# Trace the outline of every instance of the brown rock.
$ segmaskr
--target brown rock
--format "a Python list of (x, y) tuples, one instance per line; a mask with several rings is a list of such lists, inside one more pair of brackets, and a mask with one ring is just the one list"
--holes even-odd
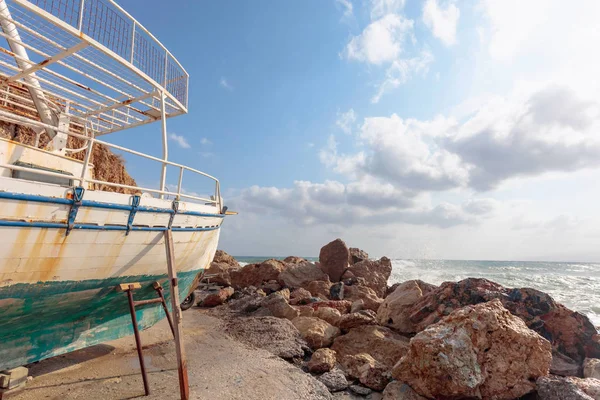
[(304, 304), (308, 302), (307, 300), (311, 298), (312, 294), (307, 290), (302, 288), (300, 288), (293, 290), (290, 294), (290, 301), (291, 305)]
[(293, 256), (289, 256), (282, 260), (286, 263), (293, 264), (298, 264), (308, 262), (307, 260), (301, 257)]
[(320, 348), (314, 352), (311, 358), (308, 363), (308, 368), (310, 372), (320, 374), (331, 370), (335, 367), (336, 361), (336, 354), (333, 350), (326, 348)]
[(388, 384), (383, 392), (383, 400), (427, 400), (426, 398), (421, 396), (417, 393), (409, 386), (403, 382), (395, 381)]
[(454, 398), (473, 397), (487, 399), (514, 399), (535, 390), (535, 379), (548, 374), (552, 356), (550, 343), (526, 326), (522, 320), (514, 316), (504, 308), (499, 300), (494, 300), (487, 303), (466, 307), (457, 311), (413, 337), (410, 342), (410, 348), (408, 352), (393, 369), (392, 373), (395, 378), (408, 384), (419, 394), (431, 398)]
[(597, 330), (586, 316), (568, 309), (555, 301), (547, 294), (530, 288), (516, 289), (510, 289), (485, 279), (470, 278), (459, 282), (445, 282), (436, 289), (430, 292), (412, 306), (410, 312), (405, 312), (416, 327), (417, 332), (436, 322), (453, 311), (468, 305), (481, 303), (495, 299), (500, 299), (505, 307), (513, 314), (524, 320), (527, 325), (552, 343), (554, 349), (578, 362), (582, 362), (585, 357), (600, 357), (600, 344), (597, 340)]
[(224, 251), (222, 250), (217, 250), (213, 259), (213, 262), (219, 263), (223, 263), (235, 268), (240, 268), (240, 265), (235, 258)]
[(550, 369), (550, 373), (554, 375), (565, 376), (581, 376), (581, 368), (579, 364), (572, 359), (555, 350), (554, 349), (552, 356), (552, 361)]
[(228, 321), (225, 330), (230, 335), (243, 342), (251, 345), (255, 347), (262, 348), (276, 355), (285, 359), (300, 358), (304, 357), (305, 351), (309, 350), (307, 344), (302, 338), (300, 334), (290, 321), (273, 317), (250, 317), (246, 318), (233, 318)]
[(600, 400), (600, 380), (592, 378), (583, 379), (574, 377), (568, 377), (548, 376), (538, 378), (536, 383), (537, 387), (538, 399), (543, 400)]
[(379, 260), (368, 260), (362, 261), (350, 266), (345, 274), (344, 273), (343, 279), (350, 278), (363, 278), (366, 282), (366, 286), (367, 286), (374, 290), (378, 297), (384, 298), (387, 290), (387, 283), (392, 271), (392, 265), (390, 259), (383, 257)]
[(411, 280), (402, 283), (396, 287), (395, 291), (387, 296), (377, 311), (377, 319), (380, 324), (394, 329), (402, 333), (411, 333), (415, 332), (417, 328), (411, 320), (412, 307), (425, 295), (434, 290), (436, 287), (419, 280)]
[(372, 325), (376, 324), (376, 317), (374, 312), (370, 310), (365, 310), (354, 313), (346, 314), (341, 316), (337, 321), (337, 325), (341, 330), (346, 331), (359, 326), (364, 325)]
[(233, 295), (234, 291), (233, 287), (227, 287), (219, 290), (215, 293), (210, 294), (204, 298), (201, 304), (204, 307), (214, 307), (222, 304)]
[(299, 316), (302, 317), (311, 317), (315, 314), (315, 310), (311, 307), (307, 305), (298, 305), (296, 306), (291, 306), (295, 309), (299, 311)]
[(270, 310), (270, 311), (274, 317), (285, 318), (291, 320), (299, 316), (299, 311), (288, 304), (288, 303), (284, 297), (278, 293), (273, 293), (265, 298), (263, 302), (262, 301), (262, 306)]
[(278, 280), (279, 275), (285, 268), (287, 264), (281, 261), (273, 259), (270, 259), (258, 264), (249, 264), (238, 270), (234, 270), (230, 271), (232, 286), (236, 288), (241, 288), (249, 286), (254, 286), (258, 287), (262, 285), (263, 282), (267, 282), (271, 280)]
[(348, 269), (351, 259), (350, 252), (345, 243), (345, 242), (340, 239), (336, 239), (321, 248), (319, 257), (320, 267), (329, 277), (332, 282), (338, 282), (344, 273)]
[(284, 297), (289, 303), (291, 294), (289, 289), (287, 288), (285, 288), (278, 291), (278, 293), (283, 297)]
[(333, 339), (340, 334), (340, 330), (325, 321), (318, 318), (310, 317), (298, 317), (291, 321), (298, 330), (299, 330), (301, 335), (306, 341), (312, 349), (318, 349), (324, 347), (329, 347), (333, 341)]
[(383, 303), (383, 299), (377, 296), (376, 292), (371, 288), (367, 286), (353, 285), (351, 286), (346, 286), (345, 289), (344, 299), (352, 302), (362, 300), (364, 308), (377, 312), (381, 304)]
[(318, 281), (313, 281), (307, 284), (306, 289), (313, 295), (311, 296), (317, 297), (323, 300), (329, 299), (330, 288), (332, 284), (327, 280), (322, 280)]
[(352, 303), (350, 312), (352, 313), (360, 311), (365, 309), (365, 303), (363, 299), (358, 299), (360, 300), (353, 301)]
[(344, 356), (365, 353), (369, 355), (386, 366), (389, 371), (396, 363), (408, 350), (408, 339), (392, 331), (388, 328), (374, 325), (364, 325), (350, 330), (347, 334), (337, 337), (331, 347), (338, 355), (338, 361), (341, 361)]
[(364, 251), (358, 248), (349, 248), (350, 255), (351, 257), (351, 261), (350, 259), (351, 264), (355, 264), (359, 262), (364, 261), (369, 259), (369, 254)]
[(351, 302), (347, 300), (337, 300), (339, 301), (330, 300), (328, 301), (322, 301), (311, 303), (310, 306), (315, 310), (322, 307), (328, 307), (337, 309), (341, 314), (349, 313), (351, 306)]
[(395, 291), (396, 288), (402, 284), (402, 282), (397, 282), (387, 288), (385, 298)]
[(347, 355), (343, 357), (340, 363), (347, 374), (351, 377), (359, 380), (361, 384), (373, 390), (380, 391), (384, 389), (390, 380), (389, 368), (375, 359), (371, 355), (364, 353), (356, 355)]
[(279, 274), (279, 282), (282, 286), (292, 288), (306, 288), (313, 281), (328, 281), (328, 276), (314, 264), (309, 262), (304, 262), (300, 263), (296, 263), (288, 264), (286, 269)]
[(282, 287), (277, 281), (273, 280), (271, 280), (260, 285), (260, 289), (261, 289), (267, 294), (271, 294), (271, 293), (280, 291)]
[(313, 316), (324, 320), (332, 325), (336, 326), (341, 316), (341, 314), (337, 309), (329, 307), (320, 307), (314, 312)]
[(583, 363), (583, 378), (593, 378), (600, 379), (600, 359), (592, 358), (586, 358)]

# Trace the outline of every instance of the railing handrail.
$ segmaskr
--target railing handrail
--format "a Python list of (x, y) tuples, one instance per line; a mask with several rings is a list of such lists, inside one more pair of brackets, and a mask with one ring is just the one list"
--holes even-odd
[[(95, 137), (87, 136), (81, 134), (59, 129), (50, 125), (8, 112), (0, 109), (0, 117), (9, 122), (15, 122), (30, 127), (51, 128), (58, 132), (87, 141), (86, 151), (87, 151), (82, 167), (82, 173), (80, 177), (67, 175), (41, 170), (35, 170), (35, 172), (44, 175), (66, 178), (79, 181), (82, 186), (87, 182), (128, 189), (144, 191), (157, 194), (174, 196), (178, 199), (182, 197), (212, 203), (218, 205), (220, 213), (222, 209), (220, 190), (220, 183), (217, 178), (196, 169), (177, 163), (166, 160), (124, 147), (97, 139)], [(88, 167), (90, 163), (90, 157), (93, 146), (95, 143), (126, 152), (164, 164), (180, 168), (180, 172), (177, 192), (139, 187), (87, 178), (86, 176)], [(209, 199), (182, 193), (183, 170), (190, 171), (215, 181), (215, 199)], [(23, 167), (7, 164), (0, 164), (0, 168), (6, 168), (17, 170), (31, 171), (30, 168)]]

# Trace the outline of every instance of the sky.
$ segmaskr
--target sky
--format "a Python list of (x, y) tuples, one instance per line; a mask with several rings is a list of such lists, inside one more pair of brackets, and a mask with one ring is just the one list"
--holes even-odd
[[(170, 158), (219, 177), (226, 205), (240, 215), (227, 218), (222, 228), (220, 247), (234, 255), (315, 256), (323, 245), (338, 237), (377, 256), (400, 258), (578, 261), (600, 261), (600, 145), (599, 62), (600, 30), (595, 19), (600, 13), (600, 1), (525, 0), (325, 0), (244, 2), (227, 0), (217, 2), (172, 0), (167, 8), (159, 0), (120, 0), (120, 4), (153, 33), (190, 73), (189, 114), (168, 120)], [(106, 140), (161, 155), (160, 123), (110, 135)], [(139, 184), (156, 186), (159, 175), (135, 159), (127, 159), (129, 170)], [(187, 192), (204, 193), (204, 183), (183, 179)], [(177, 182), (176, 172), (170, 172), (167, 183)]]

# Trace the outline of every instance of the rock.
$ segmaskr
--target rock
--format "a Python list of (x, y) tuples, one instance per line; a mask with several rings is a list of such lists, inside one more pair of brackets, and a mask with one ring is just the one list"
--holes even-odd
[(351, 264), (355, 264), (359, 262), (364, 261), (369, 259), (369, 255), (364, 251), (360, 249), (356, 248), (349, 248), (349, 250), (351, 258), (350, 262)]
[(256, 264), (249, 264), (238, 270), (232, 271), (230, 273), (232, 286), (236, 288), (241, 288), (249, 286), (254, 286), (258, 287), (262, 285), (263, 282), (267, 282), (273, 280), (278, 280), (280, 273), (285, 270), (287, 264), (279, 260), (272, 259)]
[(385, 295), (387, 288), (387, 283), (392, 271), (392, 267), (391, 260), (386, 257), (383, 257), (379, 260), (368, 260), (362, 261), (350, 266), (344, 275), (343, 278), (359, 277), (364, 279), (367, 286), (374, 290), (377, 296), (383, 298)]
[(279, 282), (282, 286), (292, 288), (305, 288), (313, 281), (328, 281), (329, 279), (327, 275), (314, 264), (306, 261), (307, 262), (288, 264), (286, 269), (279, 274)]
[(352, 301), (350, 313), (351, 312), (352, 313), (360, 311), (364, 309), (365, 309), (365, 303), (363, 299), (360, 299), (353, 302)]
[(310, 372), (320, 374), (331, 370), (335, 367), (336, 361), (336, 354), (333, 350), (326, 348), (320, 348), (314, 352), (311, 358), (308, 363), (308, 368)]
[(395, 291), (396, 288), (402, 284), (402, 282), (397, 282), (387, 288), (385, 298)]
[(550, 369), (550, 373), (554, 375), (565, 376), (581, 376), (581, 368), (579, 364), (572, 359), (568, 357), (557, 351), (553, 351), (552, 356), (552, 361)]
[(302, 338), (299, 332), (289, 320), (272, 317), (250, 317), (246, 318), (233, 318), (228, 321), (225, 329), (226, 333), (241, 341), (256, 347), (264, 349), (279, 357), (286, 359), (298, 358), (302, 358), (309, 349), (307, 343)]
[(264, 294), (260, 294), (255, 291), (251, 293), (245, 293), (233, 300), (228, 303), (229, 309), (236, 312), (246, 313), (250, 313), (256, 311), (261, 307), (262, 303), (265, 298)]
[(389, 373), (389, 368), (372, 357), (368, 354), (362, 353), (357, 355), (347, 355), (342, 358), (341, 364), (348, 375), (353, 378), (359, 379), (360, 383), (371, 389), (379, 391), (383, 390), (389, 382), (391, 377)]
[(311, 307), (306, 305), (300, 305), (298, 306), (293, 306), (295, 309), (299, 311), (299, 316), (302, 317), (311, 317), (315, 314), (315, 310)]
[(319, 258), (320, 266), (323, 272), (327, 274), (332, 282), (339, 282), (341, 277), (348, 268), (351, 260), (350, 252), (345, 243), (345, 242), (340, 239), (336, 239), (321, 248)]
[(341, 391), (346, 389), (349, 385), (343, 372), (337, 368), (333, 370), (325, 373), (317, 379), (322, 382), (331, 392), (336, 392)]
[(348, 272), (345, 278), (341, 281), (347, 286), (359, 285), (360, 286), (366, 286), (367, 283), (365, 279), (361, 277), (357, 277)]
[(363, 305), (365, 309), (374, 310), (372, 311), (377, 312), (380, 306), (383, 302), (382, 298), (378, 297), (374, 290), (367, 286), (354, 285), (345, 287), (345, 291), (344, 295), (345, 299), (353, 302), (359, 300), (363, 300)]
[(600, 400), (600, 380), (592, 378), (583, 379), (574, 377), (568, 377), (548, 376), (538, 378), (536, 383), (537, 387), (538, 399), (543, 400)]
[(372, 325), (376, 324), (376, 316), (374, 312), (370, 310), (364, 310), (357, 312), (343, 315), (338, 319), (337, 326), (342, 330), (346, 331), (359, 326), (364, 325)]
[(232, 256), (221, 250), (217, 250), (209, 268), (204, 271), (203, 278), (207, 280), (211, 283), (214, 283), (226, 286), (231, 286), (230, 270), (240, 269), (240, 265)]
[(344, 356), (364, 353), (368, 354), (376, 360), (383, 364), (390, 370), (401, 357), (405, 355), (408, 350), (408, 339), (392, 331), (388, 328), (374, 325), (364, 325), (350, 330), (347, 334), (337, 337), (331, 347), (337, 353), (340, 363)]
[(419, 280), (410, 280), (398, 285), (394, 291), (386, 297), (377, 311), (377, 319), (380, 324), (394, 329), (402, 333), (411, 333), (415, 332), (417, 328), (410, 318), (411, 317), (412, 307), (417, 302), (423, 298), (423, 296), (434, 290), (436, 287)]
[(298, 317), (291, 321), (295, 327), (299, 330), (301, 335), (306, 341), (312, 349), (318, 349), (324, 347), (329, 347), (335, 337), (339, 336), (341, 330), (318, 318), (310, 317)]
[(490, 302), (467, 307), (458, 310), (414, 336), (410, 341), (409, 351), (392, 370), (393, 377), (408, 384), (419, 394), (429, 398), (449, 397), (453, 398), (470, 397), (489, 399), (514, 399), (535, 390), (535, 379), (548, 374), (552, 357), (551, 346), (549, 342), (527, 327), (521, 319), (514, 316), (497, 299)]
[(328, 301), (320, 301), (309, 304), (315, 310), (322, 307), (328, 307), (337, 309), (342, 314), (349, 313), (351, 306), (351, 302), (346, 300), (339, 300), (337, 301), (332, 300)]
[(289, 302), (290, 300), (291, 294), (289, 289), (287, 288), (285, 288), (280, 290), (277, 292)]
[(262, 306), (270, 310), (270, 311), (274, 317), (285, 318), (291, 320), (299, 316), (299, 311), (288, 304), (288, 303), (284, 297), (278, 293), (273, 293), (265, 298), (262, 303)]
[(426, 398), (421, 396), (417, 393), (409, 386), (402, 382), (397, 381), (393, 381), (387, 385), (383, 393), (383, 400), (427, 400)]
[(222, 250), (217, 250), (214, 257), (212, 262), (221, 263), (226, 264), (232, 266), (230, 267), (238, 268), (241, 266), (240, 265), (235, 258), (224, 251)]
[(286, 263), (291, 264), (298, 264), (308, 262), (307, 260), (301, 257), (293, 256), (289, 256), (282, 260)]
[(330, 287), (329, 298), (329, 299), (334, 300), (343, 300), (344, 298), (344, 283), (342, 282), (337, 282)]
[(366, 387), (359, 385), (350, 385), (349, 388), (352, 392), (357, 394), (361, 396), (367, 396), (371, 394), (372, 392), (372, 390)]
[(306, 288), (312, 295), (321, 299), (325, 300), (329, 299), (329, 294), (330, 292), (331, 282), (327, 281), (313, 281), (308, 284)]
[(334, 308), (328, 307), (321, 307), (314, 311), (314, 316), (323, 320), (331, 324), (332, 325), (336, 326), (342, 314), (338, 310)]
[(271, 294), (271, 293), (280, 291), (282, 287), (277, 281), (273, 280), (267, 282), (260, 285), (260, 289), (261, 289), (267, 294)]
[(301, 304), (305, 304), (309, 302), (308, 299), (312, 298), (312, 294), (307, 290), (302, 288), (298, 288), (298, 289), (293, 290), (290, 295), (290, 303), (293, 305)]
[(592, 358), (586, 358), (583, 363), (583, 378), (593, 378), (600, 379), (600, 359)]
[(231, 287), (227, 287), (217, 291), (216, 293), (212, 293), (204, 298), (201, 304), (202, 307), (214, 307), (222, 304), (232, 296), (235, 290)]

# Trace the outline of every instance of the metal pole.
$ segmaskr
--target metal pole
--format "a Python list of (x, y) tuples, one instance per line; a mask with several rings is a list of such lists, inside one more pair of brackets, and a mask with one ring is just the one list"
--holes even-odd
[(164, 232), (164, 236), (166, 249), (168, 271), (171, 284), (170, 289), (171, 293), (172, 311), (175, 318), (174, 329), (176, 350), (177, 356), (179, 381), (181, 400), (189, 400), (189, 386), (187, 368), (187, 364), (183, 340), (182, 336), (183, 332), (182, 313), (180, 306), (178, 283), (175, 261), (172, 231), (169, 229)]
[(155, 288), (155, 289), (160, 297), (162, 306), (169, 324), (172, 333), (175, 338), (175, 330), (171, 316), (167, 306), (163, 291), (164, 289), (161, 287), (157, 287), (159, 288)]
[[(168, 138), (166, 122), (166, 117), (165, 96), (164, 91), (161, 91), (161, 118), (162, 128), (163, 150), (163, 160), (167, 162), (168, 156)], [(165, 190), (166, 180), (167, 164), (163, 162), (161, 174), (161, 181), (160, 190), (163, 191)], [(164, 198), (164, 195), (160, 194), (160, 199)]]
[(130, 285), (127, 293), (132, 322), (135, 338), (136, 344), (140, 365), (144, 388), (147, 397), (150, 393), (145, 366), (142, 350), (142, 346), (140, 337), (138, 327), (132, 291), (133, 289), (133, 285)]
[[(26, 71), (30, 66), (21, 59), (29, 60), (27, 50), (20, 44), (21, 40), (19, 33), (15, 24), (11, 22), (12, 18), (10, 11), (5, 0), (0, 0), (0, 25), (2, 29), (7, 36), (7, 41), (13, 53), (15, 53), (15, 60), (21, 71)], [(39, 82), (33, 73), (23, 78), (27, 84), (32, 99), (42, 121), (46, 124), (53, 126), (58, 126), (58, 119), (51, 111), (46, 102), (46, 99)], [(52, 139), (56, 135), (56, 131), (46, 128), (47, 133)]]

